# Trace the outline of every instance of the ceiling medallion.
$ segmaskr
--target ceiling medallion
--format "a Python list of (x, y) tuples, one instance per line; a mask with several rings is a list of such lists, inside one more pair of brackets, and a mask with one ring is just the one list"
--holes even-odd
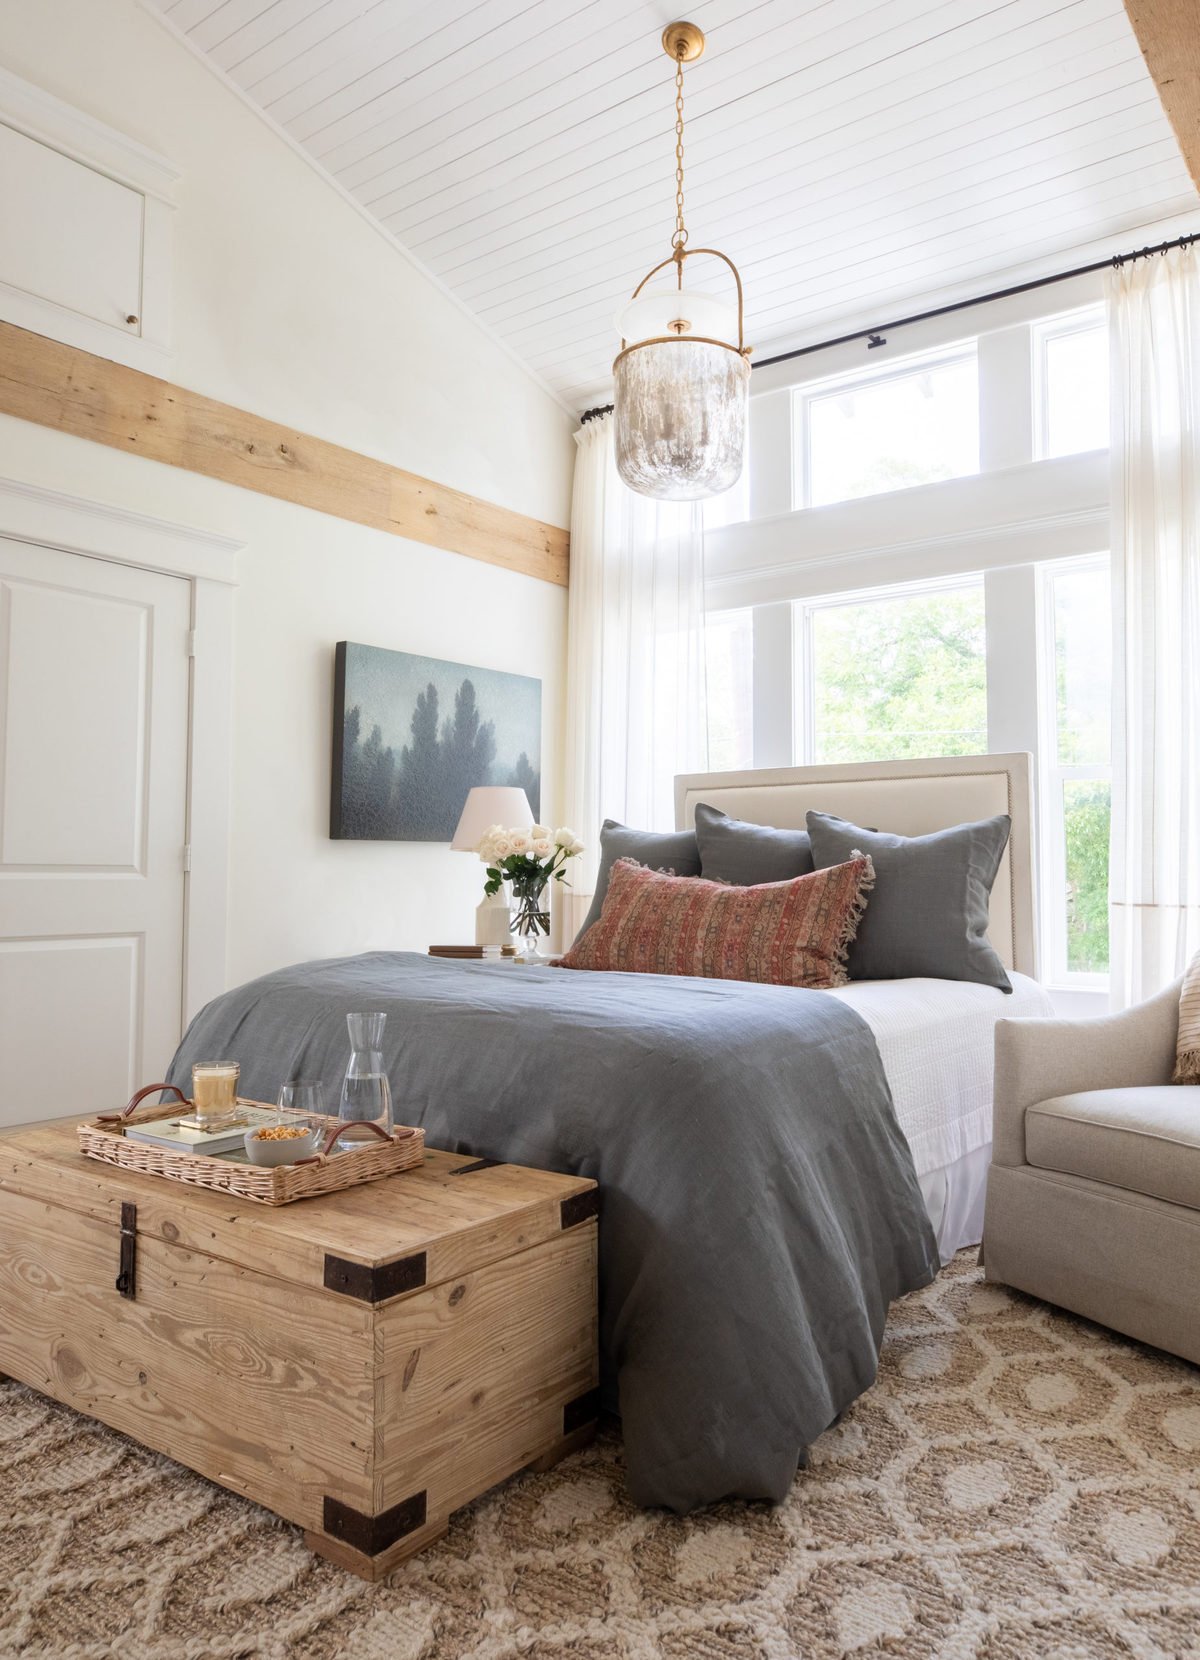
[[(693, 23), (676, 21), (663, 30), (662, 46), (676, 64), (676, 221), (670, 255), (645, 276), (616, 320), (622, 347), (614, 363), (615, 446), (618, 472), (625, 483), (640, 495), (663, 500), (699, 500), (730, 490), (743, 472), (748, 418), (749, 348), (744, 344), (742, 283), (735, 264), (719, 249), (688, 249), (684, 215), (683, 170), (683, 64), (699, 59), (705, 48), (705, 34)], [(736, 316), (727, 301), (684, 287), (685, 260), (709, 256), (723, 261), (732, 274), (737, 296)], [(674, 265), (675, 289), (643, 294), (653, 277)]]

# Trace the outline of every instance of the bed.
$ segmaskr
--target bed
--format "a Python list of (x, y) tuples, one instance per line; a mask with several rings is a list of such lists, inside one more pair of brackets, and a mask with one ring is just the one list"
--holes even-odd
[(980, 1242), (990, 1153), (994, 1026), (999, 1017), (1050, 1016), (1054, 1007), (1038, 980), (1032, 847), (1031, 758), (1026, 752), (989, 755), (684, 775), (675, 780), (676, 826), (689, 825), (701, 800), (743, 820), (786, 828), (804, 828), (806, 812), (814, 810), (911, 836), (1005, 812), (1013, 820), (1010, 836), (991, 895), (988, 938), (1011, 976), (1011, 996), (985, 986), (930, 979), (860, 982), (825, 993), (853, 1007), (873, 1032), (944, 1264), (962, 1247)]
[[(940, 1251), (929, 1212), (943, 1183), (938, 1232), (944, 1241), (963, 1190), (954, 1167), (986, 1144), (987, 1101), (979, 1098), (980, 1061), (994, 1018), (1014, 1001), (987, 987), (954, 987), (982, 993), (970, 1063), (976, 1088), (964, 1104), (952, 1068), (938, 1110), (910, 1075), (935, 1046), (943, 997), (934, 982), (853, 986), (840, 993), (741, 982), (439, 961), (412, 953), (381, 952), (289, 967), (218, 997), (193, 1022), (172, 1064), (171, 1081), (186, 1083), (192, 1062), (220, 1053), (240, 1060), (245, 1093), (269, 1099), (285, 1077), (319, 1076), (334, 1100), (346, 1056), (345, 1013), (371, 1007), (389, 1011), (384, 1055), (400, 1120), (423, 1124), (431, 1142), (469, 1155), (583, 1173), (601, 1183), (601, 1357), (606, 1404), (622, 1413), (630, 1494), (683, 1512), (727, 1496), (781, 1499), (807, 1447), (873, 1381), (889, 1303), (935, 1275)], [(912, 834), (1003, 810), (1013, 814), (1014, 844), (993, 891), (994, 941), (1009, 967), (1032, 967), (1032, 902), (1028, 873), (1028, 757), (679, 779), (680, 818), (698, 798), (760, 822), (800, 824), (807, 804)], [(892, 1097), (913, 1103), (904, 1126)], [(912, 1148), (936, 1161), (920, 1174)]]

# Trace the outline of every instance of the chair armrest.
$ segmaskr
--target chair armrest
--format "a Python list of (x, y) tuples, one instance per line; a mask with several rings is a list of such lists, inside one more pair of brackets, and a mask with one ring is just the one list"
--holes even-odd
[(1081, 1020), (1027, 1018), (998, 1020), (995, 1030), (995, 1075), (993, 1121), (993, 1163), (1014, 1166), (1025, 1164), (1024, 1118), (1028, 1107), (1056, 1096), (1098, 1089), (1161, 1085), (1169, 1082), (1174, 1069), (1181, 979), (1143, 1004), (1113, 1015)]

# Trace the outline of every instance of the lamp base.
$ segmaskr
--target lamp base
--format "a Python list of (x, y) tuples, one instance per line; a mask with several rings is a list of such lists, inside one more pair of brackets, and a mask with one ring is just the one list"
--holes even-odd
[(476, 908), (475, 941), (477, 945), (499, 946), (512, 943), (512, 935), (510, 930), (511, 914), (509, 902), (505, 889), (501, 888), (496, 894), (484, 897)]

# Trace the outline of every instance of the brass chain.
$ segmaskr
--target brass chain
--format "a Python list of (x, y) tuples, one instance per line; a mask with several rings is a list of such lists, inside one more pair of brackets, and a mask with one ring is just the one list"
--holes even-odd
[(682, 282), (682, 261), (681, 252), (688, 236), (684, 223), (683, 146), (684, 119), (683, 108), (683, 61), (682, 48), (677, 58), (676, 81), (676, 227), (672, 237), (672, 243), (679, 265), (679, 277)]

